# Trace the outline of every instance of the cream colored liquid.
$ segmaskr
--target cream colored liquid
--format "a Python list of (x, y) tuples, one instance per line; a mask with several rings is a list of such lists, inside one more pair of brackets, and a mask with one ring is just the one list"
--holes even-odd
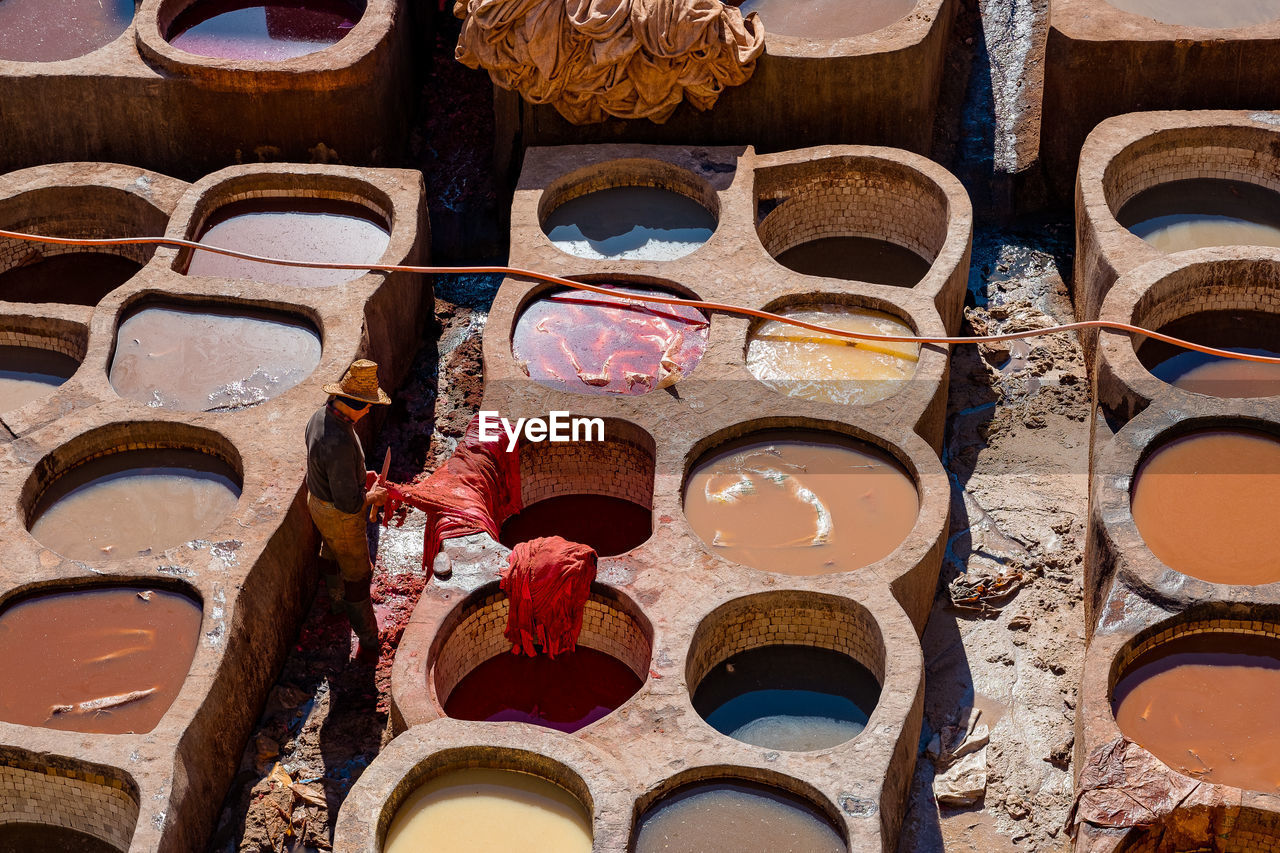
[[(871, 403), (892, 396), (915, 374), (920, 348), (918, 344), (861, 342), (803, 329), (776, 321), (767, 321), (749, 335), (746, 359), (747, 367), (755, 377), (776, 390), (794, 397), (846, 405)], [(913, 335), (913, 329), (884, 312), (830, 305), (776, 312), (788, 317), (852, 332), (895, 335)]]
[(448, 773), (431, 780), (412, 793), (399, 808), (387, 832), (382, 853), (590, 853), (593, 839), (590, 817), (580, 801), (559, 786), (529, 773), (485, 768), (471, 768)]
[(1280, 0), (1185, 0), (1108, 0), (1114, 7), (1168, 24), (1214, 28), (1230, 28), (1264, 23), (1280, 18)]

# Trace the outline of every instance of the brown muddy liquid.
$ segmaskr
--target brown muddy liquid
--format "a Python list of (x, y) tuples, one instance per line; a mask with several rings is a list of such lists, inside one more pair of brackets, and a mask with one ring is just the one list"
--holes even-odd
[(1280, 642), (1273, 638), (1241, 634), (1202, 634), (1177, 638), (1146, 653), (1129, 666), (1115, 687), (1112, 705), (1120, 731), (1176, 770), (1206, 781), (1274, 794), (1280, 792), (1280, 728), (1270, 724), (1273, 710), (1280, 705)]
[[(0, 613), (0, 718), (7, 722), (81, 732), (109, 733), (146, 732), (153, 730), (178, 694), (193, 660), (200, 634), (201, 607), (188, 597), (174, 592), (127, 587), (50, 594), (23, 600)], [(152, 691), (146, 695), (111, 707), (81, 708), (82, 703), (141, 692)], [(54, 706), (73, 706), (55, 713)]]
[(1214, 583), (1254, 585), (1280, 581), (1280, 471), (1280, 441), (1262, 434), (1241, 430), (1216, 430), (1193, 433), (1160, 446), (1138, 469), (1132, 492), (1132, 513), (1139, 532), (1156, 557), (1174, 570)]
[(134, 15), (134, 0), (0, 0), (0, 59), (27, 62), (46, 62), (72, 59), (89, 53), (114, 41), (129, 27)]
[[(256, 255), (281, 259), (339, 263), (375, 263), (380, 261), (389, 244), (390, 235), (384, 224), (368, 209), (359, 204), (331, 200), (292, 197), (245, 200), (225, 205), (216, 212), (199, 238), (200, 243)], [(364, 275), (366, 271), (295, 268), (268, 264), (195, 251), (185, 274), (255, 280), (263, 283), (302, 287), (324, 287), (340, 285)]]
[(25, 303), (57, 303), (95, 306), (106, 295), (130, 279), (142, 267), (136, 261), (116, 255), (97, 252), (74, 252), (54, 255), (37, 262), (0, 273), (0, 300)]
[(651, 510), (624, 499), (598, 495), (564, 495), (536, 502), (526, 507), (503, 523), (500, 533), (501, 543), (512, 549), (517, 543), (540, 537), (557, 536), (592, 547), (602, 557), (618, 555), (630, 550), (647, 540), (651, 533)]
[(919, 509), (918, 493), (911, 478), (887, 455), (865, 444), (828, 433), (783, 431), (753, 434), (718, 448), (699, 461), (688, 477), (684, 493), (684, 512), (695, 532), (718, 554), (738, 563), (759, 569), (794, 575), (809, 575), (853, 571), (887, 556), (903, 542), (914, 527)]
[(44, 824), (20, 823), (0, 823), (0, 853), (119, 853), (118, 848), (93, 836), (63, 827)]
[(887, 241), (864, 237), (829, 237), (802, 243), (775, 256), (781, 264), (801, 274), (903, 287), (912, 287), (921, 281), (930, 269), (931, 263), (912, 251)]
[(1171, 25), (1217, 28), (1231, 28), (1265, 23), (1280, 18), (1280, 0), (1175, 0), (1107, 0), (1114, 7)]
[(691, 785), (661, 799), (642, 816), (635, 832), (634, 853), (845, 853), (847, 845), (825, 816), (801, 798), (770, 787), (747, 783), (709, 782)]
[[(1156, 340), (1144, 339), (1137, 351), (1140, 362), (1159, 379), (1181, 389), (1211, 396), (1241, 398), (1280, 395), (1280, 365), (1247, 362), (1187, 351)], [(1262, 312), (1221, 311), (1194, 314), (1164, 326), (1158, 331), (1199, 344), (1238, 352), (1276, 357), (1280, 355), (1277, 344), (1280, 339), (1280, 317)]]
[(1123, 206), (1117, 216), (1117, 221), (1158, 250), (1172, 252), (1215, 246), (1244, 245), (1280, 247), (1280, 193), (1252, 183), (1217, 179), (1189, 179), (1163, 183), (1141, 192)]
[(321, 345), (319, 337), (308, 324), (268, 312), (152, 307), (134, 313), (119, 325), (109, 378), (118, 395), (154, 406), (189, 411), (228, 411), (250, 407), (283, 393), (308, 377), (320, 361)]
[(33, 537), (46, 547), (72, 560), (127, 559), (143, 553), (156, 553), (205, 534), (218, 525), (234, 507), (242, 490), (226, 464), (199, 451), (166, 449), (129, 451), (110, 454), (75, 468), (55, 481), (39, 500), (30, 529)]
[(867, 34), (889, 26), (907, 15), (916, 6), (916, 0), (743, 0), (738, 6), (744, 15), (757, 11), (767, 32), (823, 40), (830, 40)]
[(79, 362), (68, 356), (58, 352), (31, 347), (0, 346), (0, 411), (10, 411), (49, 394), (73, 375), (79, 366)]

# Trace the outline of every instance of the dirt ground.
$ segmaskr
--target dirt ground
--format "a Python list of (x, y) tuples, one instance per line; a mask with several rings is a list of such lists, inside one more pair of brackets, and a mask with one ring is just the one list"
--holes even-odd
[[(1071, 797), (1070, 762), (1076, 690), (1084, 648), (1080, 565), (1087, 504), (1088, 383), (1080, 350), (1073, 337), (1061, 336), (1003, 348), (959, 347), (953, 355), (944, 461), (953, 482), (951, 533), (938, 594), (923, 643), (926, 662), (926, 720), (899, 853), (948, 853), (1068, 850), (1063, 825)], [(1010, 224), (1012, 212), (1044, 203), (1033, 158), (1038, 139), (1038, 90), (1047, 0), (965, 0), (957, 18), (933, 157), (956, 172), (969, 189), (978, 213), (965, 332), (1016, 329), (1070, 320), (1070, 213), (1042, 214)], [(208, 852), (326, 851), (338, 809), (350, 786), (385, 743), (388, 676), (395, 645), (420, 591), (421, 516), (401, 529), (381, 532), (374, 596), (385, 643), (376, 669), (350, 661), (353, 638), (319, 600), (309, 615), (244, 755)], [(451, 61), (456, 24), (440, 16), (431, 76), (424, 85), (409, 167), (423, 169), (430, 197), (435, 259), (455, 263), (503, 260), (508, 194), (491, 176), (492, 112), (487, 78)], [(498, 282), (494, 277), (446, 276), (436, 280), (436, 318), (369, 456), (378, 460), (392, 448), (392, 479), (410, 481), (431, 471), (448, 456), (480, 401), (480, 335)], [(938, 765), (929, 744), (945, 727), (966, 721), (971, 707), (990, 731), (985, 792), (971, 807), (939, 807), (932, 796)], [(1002, 575), (1014, 586), (984, 611), (953, 607), (949, 591), (953, 581)]]

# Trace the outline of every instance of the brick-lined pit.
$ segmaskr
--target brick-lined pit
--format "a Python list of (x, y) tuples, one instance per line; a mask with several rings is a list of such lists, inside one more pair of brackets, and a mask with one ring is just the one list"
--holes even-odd
[(592, 494), (621, 498), (647, 508), (652, 509), (655, 471), (655, 449), (653, 439), (641, 429), (623, 421), (606, 418), (604, 422), (605, 441), (601, 442), (525, 442), (520, 449), (520, 480), (522, 504), (526, 507), (539, 501), (565, 495)]
[(88, 328), (82, 323), (53, 317), (9, 316), (0, 319), (0, 346), (24, 347), (58, 352), (79, 362), (84, 360), (88, 339)]
[(906, 165), (885, 159), (847, 155), (760, 169), (756, 173), (757, 230), (762, 245), (774, 257), (798, 245), (829, 237), (867, 237), (886, 241), (911, 250), (931, 263), (937, 258), (947, 238), (950, 221), (947, 196), (941, 187)]
[[(443, 707), (457, 684), (478, 665), (498, 655), (510, 652), (511, 644), (503, 634), (507, 622), (509, 603), (506, 594), (492, 584), (478, 591), (451, 612), (438, 631), (429, 666), (439, 704)], [(648, 676), (651, 655), (652, 627), (636, 605), (624, 595), (600, 585), (595, 585), (585, 606), (578, 645), (605, 653), (624, 663), (643, 682)]]
[(544, 225), (548, 216), (558, 207), (571, 200), (597, 191), (623, 187), (645, 187), (665, 190), (685, 196), (697, 202), (718, 220), (720, 215), (719, 197), (707, 180), (683, 168), (661, 160), (645, 158), (621, 158), (578, 169), (562, 176), (546, 187), (539, 200), (537, 213), (539, 225)]
[(703, 619), (692, 637), (686, 662), (686, 680), (692, 694), (704, 677), (719, 664), (738, 653), (763, 646), (796, 645), (828, 649), (848, 655), (867, 669), (883, 684), (885, 673), (885, 645), (880, 630), (870, 612), (851, 598), (810, 592), (782, 591), (738, 598), (718, 608)]
[(1118, 849), (1118, 853), (1280, 853), (1280, 814), (1250, 807), (1243, 808), (1221, 805), (1213, 807), (1181, 808), (1150, 829), (1135, 832), (1131, 840)]
[(0, 748), (0, 823), (28, 823), (62, 827), (86, 834), (105, 842), (123, 853), (129, 849), (139, 812), (138, 794), (133, 782), (112, 768), (95, 766), (50, 755), (39, 755), (12, 748)]

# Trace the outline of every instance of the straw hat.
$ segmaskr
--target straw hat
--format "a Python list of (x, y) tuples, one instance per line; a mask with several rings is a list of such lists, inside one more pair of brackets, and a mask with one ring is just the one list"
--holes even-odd
[(388, 394), (379, 387), (377, 375), (377, 363), (366, 359), (359, 359), (352, 363), (339, 384), (326, 384), (323, 389), (327, 394), (340, 396), (372, 404), (388, 405), (392, 402)]

